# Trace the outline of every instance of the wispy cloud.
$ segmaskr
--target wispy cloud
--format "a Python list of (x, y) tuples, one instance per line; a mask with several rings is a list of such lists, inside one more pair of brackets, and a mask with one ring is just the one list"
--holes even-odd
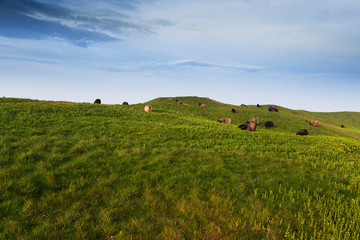
[(240, 64), (232, 65), (228, 64), (216, 64), (204, 62), (193, 60), (180, 60), (182, 61), (169, 62), (168, 65), (181, 66), (198, 67), (203, 68), (201, 67), (208, 68), (224, 69), (233, 70), (240, 70), (250, 72), (257, 72), (263, 69), (263, 67), (261, 66), (252, 65)]
[(205, 68), (214, 70), (229, 71), (239, 71), (254, 72), (258, 72), (265, 68), (262, 66), (251, 65), (241, 64), (217, 64), (199, 61), (193, 60), (176, 60), (178, 61), (160, 62), (155, 62), (151, 61), (147, 62), (142, 62), (124, 63), (119, 66), (103, 66), (99, 68), (111, 72), (118, 72), (137, 71), (147, 69), (147, 70), (151, 69), (153, 70), (160, 69), (162, 70), (186, 67), (187, 68)]
[[(130, 2), (125, 0), (115, 1), (101, 1), (102, 4), (97, 4), (99, 8), (93, 8), (93, 4), (97, 3), (94, 1), (81, 2), (82, 6), (73, 3), (60, 5), (59, 3), (31, 0), (4, 0), (0, 2), (0, 35), (10, 38), (27, 39), (45, 39), (54, 38), (66, 40), (76, 45), (84, 47), (93, 42), (101, 42), (122, 40), (120, 39), (129, 32), (143, 32), (150, 33), (150, 27), (137, 21), (127, 14), (135, 10), (137, 1)], [(90, 4), (92, 8), (87, 8)], [(164, 22), (159, 23), (164, 24)]]
[(58, 63), (58, 61), (45, 59), (33, 58), (26, 57), (12, 56), (0, 56), (0, 60), (13, 61), (15, 61), (20, 62), (18, 61), (25, 62), (32, 62), (44, 64), (54, 64)]

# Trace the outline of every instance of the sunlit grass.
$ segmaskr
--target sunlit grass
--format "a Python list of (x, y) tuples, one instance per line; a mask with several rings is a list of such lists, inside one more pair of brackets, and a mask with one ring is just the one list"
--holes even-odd
[[(360, 143), (357, 137), (348, 133), (357, 134), (360, 130), (360, 113), (313, 113), (280, 108), (278, 113), (268, 112), (266, 106), (259, 108), (255, 106), (228, 106), (193, 97), (189, 98), (177, 98), (183, 105), (174, 104), (175, 99), (161, 98), (149, 102), (153, 107), (153, 113), (144, 113), (144, 103), (130, 106), (81, 104), (58, 102), (33, 101), (21, 99), (0, 98), (0, 239), (7, 239), (115, 239), (320, 239), (358, 239), (360, 232), (360, 178), (358, 172), (360, 161)], [(259, 118), (260, 124), (256, 132), (243, 131), (236, 127), (255, 115)], [(232, 125), (219, 124), (216, 119), (229, 116), (232, 120)], [(302, 128), (309, 129), (309, 136), (295, 136), (296, 131)], [(311, 127), (306, 120), (317, 119), (321, 122), (318, 128)], [(263, 124), (267, 120), (274, 121), (274, 129), (266, 129)], [(208, 109), (198, 108), (198, 102), (207, 103)], [(347, 127), (341, 130), (339, 123), (344, 123)], [(232, 113), (230, 108), (235, 108), (238, 113)]]

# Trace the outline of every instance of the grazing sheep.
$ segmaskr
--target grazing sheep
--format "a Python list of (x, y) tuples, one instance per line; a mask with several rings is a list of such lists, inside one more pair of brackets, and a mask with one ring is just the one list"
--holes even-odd
[(258, 117), (252, 117), (254, 118), (250, 118), (247, 122), (248, 123), (254, 122), (257, 126), (259, 123)]
[(236, 110), (234, 109), (230, 110), (234, 113), (236, 113)]
[(124, 105), (129, 105), (129, 103), (125, 101), (121, 104)]
[(272, 105), (270, 106), (269, 107), (269, 111), (272, 112), (278, 112), (277, 106), (276, 105)]
[(96, 99), (94, 102), (94, 104), (101, 104), (101, 100), (100, 99)]
[(241, 105), (242, 107), (246, 107), (248, 105), (242, 104)]
[(312, 120), (310, 123), (311, 126), (317, 127), (319, 124), (318, 120)]
[(205, 104), (199, 103), (199, 107), (203, 108), (207, 108), (207, 105)]
[(297, 135), (308, 135), (308, 133), (307, 129), (303, 129), (299, 130), (296, 134)]
[(256, 129), (256, 125), (257, 127), (256, 123), (252, 122), (251, 123), (243, 124), (238, 126), (238, 128), (242, 129), (240, 130), (244, 130), (255, 131)]
[(247, 123), (247, 130), (252, 131), (256, 131), (256, 126), (258, 125), (254, 122), (249, 122), (251, 123)]
[(257, 107), (261, 107), (258, 103), (257, 106)]
[(218, 120), (218, 122), (227, 124), (228, 125), (232, 124), (231, 123), (231, 119), (229, 118), (222, 118)]
[(272, 125), (274, 125), (272, 121), (266, 121), (264, 124), (266, 128), (270, 128), (274, 126)]
[(144, 111), (147, 112), (151, 112), (152, 110), (152, 106), (151, 105), (147, 105), (144, 107)]
[(345, 128), (344, 124), (341, 124), (341, 128)]
[(181, 102), (176, 99), (175, 102), (177, 104), (182, 104), (182, 102)]

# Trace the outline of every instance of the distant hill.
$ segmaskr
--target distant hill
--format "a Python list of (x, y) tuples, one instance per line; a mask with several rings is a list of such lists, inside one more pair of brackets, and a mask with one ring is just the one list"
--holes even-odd
[[(360, 239), (360, 140), (360, 112), (319, 113), (293, 110), (278, 106), (278, 112), (268, 112), (269, 105), (258, 106), (239, 106), (221, 103), (208, 98), (190, 97), (169, 97), (155, 99), (145, 103), (126, 106), (120, 105), (43, 101), (0, 97), (0, 239), (348, 239)], [(254, 132), (243, 130), (237, 127), (252, 117), (259, 117), (259, 125)], [(216, 121), (225, 117), (233, 119), (230, 126)], [(309, 136), (297, 136), (296, 131), (304, 128), (308, 130)], [(265, 128), (264, 121), (274, 121), (274, 127), (270, 129)], [(308, 122), (314, 119), (319, 121), (319, 127), (311, 127)], [(151, 104), (154, 110), (149, 113), (144, 111), (145, 104)], [(207, 104), (207, 108), (199, 108), (199, 103)], [(184, 104), (175, 104), (176, 99)]]
[[(167, 98), (158, 98), (148, 102), (148, 104), (158, 105), (160, 108), (172, 106), (176, 98), (186, 106), (174, 108), (172, 110), (180, 111), (184, 114), (196, 114), (206, 119), (215, 121), (220, 118), (225, 117), (230, 117), (233, 121), (233, 125), (239, 125), (246, 122), (250, 117), (258, 117), (260, 121), (258, 130), (265, 130), (263, 123), (266, 121), (273, 121), (275, 125), (273, 131), (293, 133), (300, 129), (305, 128), (309, 130), (312, 135), (319, 135), (360, 137), (360, 112), (333, 112), (329, 113), (311, 112), (300, 110), (294, 110), (278, 106), (279, 112), (269, 112), (268, 109), (270, 105), (261, 105), (261, 107), (257, 107), (256, 105), (248, 105), (245, 107), (221, 103), (208, 98), (190, 97), (171, 97)], [(313, 119), (317, 119), (320, 123), (319, 127), (315, 128), (310, 126), (309, 123)], [(199, 102), (207, 104), (209, 107), (205, 110), (197, 108)], [(231, 110), (233, 107), (237, 112), (232, 114)], [(346, 128), (341, 128), (342, 123)]]

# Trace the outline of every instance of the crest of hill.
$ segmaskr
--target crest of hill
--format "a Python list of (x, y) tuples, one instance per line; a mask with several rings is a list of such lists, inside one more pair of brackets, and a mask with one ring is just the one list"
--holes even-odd
[(191, 105), (198, 106), (199, 103), (202, 103), (207, 105), (208, 106), (216, 107), (223, 106), (236, 106), (234, 105), (224, 103), (211, 99), (207, 97), (187, 96), (181, 96), (179, 97), (163, 97), (154, 99), (146, 103), (151, 104), (158, 103), (163, 104), (174, 103), (176, 99), (177, 100), (181, 102), (185, 105)]

